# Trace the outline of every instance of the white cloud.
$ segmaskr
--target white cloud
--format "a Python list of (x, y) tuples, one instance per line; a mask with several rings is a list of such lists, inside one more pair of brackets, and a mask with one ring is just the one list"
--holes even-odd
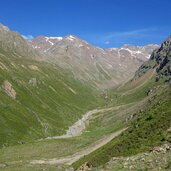
[[(100, 38), (99, 44), (104, 45), (104, 41), (106, 46), (109, 45), (113, 47), (120, 47), (124, 45), (125, 44), (131, 44), (142, 45), (146, 44), (157, 43), (164, 39), (165, 38), (167, 34), (165, 34), (164, 29), (155, 27), (151, 27), (149, 28), (135, 29), (133, 30), (116, 32), (112, 32), (104, 34), (101, 36), (99, 36)], [(109, 44), (107, 43), (110, 42)]]
[(106, 45), (110, 44), (110, 41), (106, 41), (105, 43)]
[(31, 35), (22, 35), (23, 38), (27, 40), (28, 40), (35, 38)]
[(153, 27), (141, 28), (129, 30), (124, 29), (126, 30), (115, 31), (115, 30), (108, 32), (101, 32), (89, 33), (82, 35), (83, 38), (96, 46), (105, 47), (105, 48), (112, 47), (120, 47), (124, 45), (125, 44), (129, 44), (142, 46), (147, 44), (151, 44), (155, 43), (156, 44), (160, 44), (163, 40), (167, 38), (167, 37), (170, 33), (170, 29), (166, 27), (161, 27), (151, 26)]
[(106, 39), (117, 38), (133, 38), (138, 36), (139, 38), (142, 37), (143, 37), (151, 35), (151, 33), (155, 32), (157, 29), (155, 28), (146, 28), (144, 29), (130, 30), (131, 31), (121, 32), (116, 32), (110, 33), (105, 37)]

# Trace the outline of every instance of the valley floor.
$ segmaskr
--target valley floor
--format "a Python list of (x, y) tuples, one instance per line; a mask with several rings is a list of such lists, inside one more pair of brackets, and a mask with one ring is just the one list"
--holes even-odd
[[(64, 134), (61, 138), (59, 137), (50, 137), (46, 139), (32, 143), (7, 147), (0, 150), (0, 164), (1, 162), (0, 168), (4, 166), (3, 170), (12, 170), (10, 169), (17, 170), (43, 170), (52, 170), (57, 167), (66, 168), (74, 162), (78, 160), (85, 155), (89, 154), (95, 150), (99, 148), (110, 141), (121, 133), (125, 130), (123, 127), (121, 120), (114, 126), (108, 124), (108, 122), (115, 120), (115, 116), (113, 119), (113, 112), (122, 112), (129, 106), (135, 107), (132, 102), (132, 104), (120, 105), (118, 106), (95, 110), (93, 110), (91, 118), (92, 119), (88, 118), (89, 122), (90, 123), (86, 123), (87, 127), (86, 131), (80, 130), (80, 136), (76, 135), (72, 137), (67, 137), (63, 138)], [(101, 127), (105, 130), (99, 130), (98, 125), (103, 121), (106, 125), (105, 127)], [(111, 120), (104, 121), (103, 116)], [(95, 121), (98, 124), (94, 124)]]
[(91, 145), (80, 151), (70, 156), (67, 156), (63, 158), (56, 158), (45, 160), (34, 160), (29, 163), (34, 165), (37, 164), (48, 164), (52, 165), (57, 164), (63, 164), (70, 165), (77, 161), (78, 160), (86, 155), (87, 155), (101, 147), (109, 142), (114, 138), (123, 132), (126, 129), (123, 129), (108, 135), (101, 139)]
[[(137, 113), (146, 107), (149, 102), (149, 97), (143, 94), (146, 92), (145, 85), (143, 85), (139, 94), (135, 92), (134, 93), (120, 96), (120, 95), (114, 92), (110, 98), (114, 99), (111, 104), (104, 109), (98, 109), (98, 112), (94, 112), (89, 121), (86, 128), (83, 133), (78, 136), (67, 138), (57, 138), (53, 137), (48, 139), (44, 139), (41, 141), (37, 141), (29, 143), (6, 147), (0, 149), (0, 169), (7, 171), (36, 171), (47, 170), (51, 171), (55, 170), (62, 171), (68, 170), (67, 171), (73, 170), (70, 165), (74, 162), (87, 155), (99, 148), (110, 141), (115, 137), (121, 133), (125, 128), (129, 126), (129, 122), (135, 115)], [(132, 157), (124, 157), (126, 158), (113, 159), (102, 168), (97, 168), (93, 170), (99, 171), (100, 169), (106, 171), (114, 171), (119, 169), (125, 171), (129, 169), (127, 166), (123, 167), (128, 159), (132, 163)], [(141, 161), (143, 166), (143, 161), (136, 159), (137, 166), (132, 166), (138, 170), (143, 170), (138, 168)], [(169, 160), (170, 151), (166, 151), (168, 152), (160, 156), (164, 157)], [(156, 159), (150, 152), (149, 157), (152, 161)], [(169, 165), (168, 161), (166, 163)], [(138, 156), (142, 154), (136, 155)], [(133, 160), (134, 162), (134, 155)]]

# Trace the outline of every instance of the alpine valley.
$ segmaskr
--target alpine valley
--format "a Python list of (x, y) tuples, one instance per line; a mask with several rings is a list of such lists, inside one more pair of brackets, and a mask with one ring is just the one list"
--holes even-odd
[(9, 171), (36, 171), (47, 170), (51, 171), (55, 170), (60, 171), (85, 171), (89, 170), (96, 171), (125, 171), (129, 170), (133, 171), (148, 170), (171, 170), (171, 37), (168, 37), (161, 45), (151, 44), (144, 46), (125, 45), (119, 48), (112, 48), (104, 49), (94, 46), (74, 35), (70, 35), (63, 37), (54, 37), (40, 36), (26, 41), (19, 33), (12, 31), (7, 27), (0, 23), (0, 170)]

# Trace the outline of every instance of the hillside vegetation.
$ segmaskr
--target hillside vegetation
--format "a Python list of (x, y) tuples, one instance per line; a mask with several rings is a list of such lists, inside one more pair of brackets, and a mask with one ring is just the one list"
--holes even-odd
[[(87, 162), (89, 166), (97, 167), (106, 163), (113, 157), (134, 155), (141, 152), (144, 152), (151, 149), (152, 147), (160, 145), (164, 143), (170, 143), (171, 139), (169, 138), (171, 137), (170, 132), (166, 131), (171, 127), (171, 90), (169, 82), (170, 82), (170, 61), (171, 57), (170, 55), (171, 45), (171, 41), (170, 36), (161, 46), (158, 50), (154, 51), (149, 61), (142, 65), (136, 73), (134, 78), (127, 84), (119, 90), (128, 96), (133, 93), (135, 95), (132, 97), (139, 97), (135, 94), (142, 91), (148, 96), (152, 96), (149, 100), (148, 107), (143, 111), (141, 111), (135, 115), (136, 117), (130, 123), (128, 130), (127, 130), (119, 136), (107, 144), (76, 162), (73, 165), (74, 168), (78, 168), (81, 165)], [(151, 80), (146, 78), (144, 81), (145, 76), (151, 71), (156, 73), (152, 75)], [(148, 91), (144, 91), (146, 89), (143, 89), (144, 83), (142, 82), (146, 82), (145, 84), (150, 89)], [(124, 91), (128, 91), (128, 93), (124, 93)]]
[[(0, 109), (1, 107), (0, 114), (0, 147), (18, 143), (26, 143), (29, 141), (52, 135), (57, 135), (65, 133), (65, 130), (81, 116), (85, 112), (90, 109), (94, 108), (101, 103), (98, 99), (98, 93), (93, 90), (87, 85), (73, 79), (71, 75), (60, 68), (49, 64), (38, 61), (35, 61), (28, 58), (20, 57), (16, 54), (11, 54), (0, 49)], [(10, 90), (10, 86), (12, 86), (12, 90)]]
[(166, 130), (170, 128), (171, 120), (171, 89), (169, 88), (164, 95), (162, 99), (164, 99), (165, 100), (160, 100), (160, 103), (158, 103), (152, 106), (151, 109), (146, 111), (142, 113), (129, 125), (129, 129), (126, 131), (121, 135), (104, 146), (91, 154), (87, 156), (86, 156), (79, 161), (72, 165), (76, 168), (82, 164), (83, 163), (87, 162), (94, 167), (104, 164), (109, 161), (112, 157), (124, 156), (128, 156), (136, 154), (148, 150), (153, 147), (159, 145), (163, 143), (166, 143), (166, 141), (170, 141), (170, 135), (167, 135), (167, 131)]
[[(154, 51), (149, 61), (145, 62), (137, 71), (134, 78), (125, 84), (116, 88), (104, 89), (100, 89), (101, 84), (107, 84), (102, 80), (112, 80), (112, 75), (108, 75), (103, 66), (96, 63), (92, 63), (98, 68), (98, 75), (91, 69), (89, 73), (86, 67), (78, 69), (85, 69), (87, 75), (92, 73), (99, 77), (102, 83), (92, 84), (91, 79), (79, 79), (75, 76), (80, 70), (70, 70), (57, 64), (57, 58), (53, 64), (52, 59), (48, 61), (48, 52), (42, 57), (42, 51), (37, 51), (17, 33), (11, 31), (6, 27), (0, 25), (0, 112), (0, 168), (7, 170), (21, 170), (25, 171), (34, 170), (56, 170), (63, 171), (71, 167), (79, 170), (80, 166), (88, 165), (93, 170), (98, 170), (106, 167), (115, 170), (131, 156), (138, 156), (148, 151), (148, 154), (154, 147), (171, 143), (171, 133), (170, 129), (171, 125), (171, 89), (170, 85), (171, 81), (171, 38), (169, 37), (158, 49)], [(96, 111), (86, 120), (85, 129), (80, 135), (75, 137), (54, 139), (54, 136), (65, 134), (67, 130), (87, 112), (91, 110)], [(125, 47), (117, 50), (120, 57), (127, 56), (128, 52), (137, 52), (137, 47)], [(81, 58), (77, 59), (77, 51), (71, 47), (71, 51), (75, 60), (71, 66), (80, 62)], [(119, 158), (119, 162), (113, 164), (109, 162), (114, 158)], [(167, 169), (171, 166), (166, 159), (163, 168), (167, 165)], [(71, 36), (65, 38), (69, 44), (74, 45), (70, 42)], [(65, 41), (62, 41), (63, 49), (65, 52)], [(163, 157), (167, 158), (170, 153), (166, 153)], [(129, 59), (124, 57), (126, 65)], [(155, 160), (159, 156), (150, 156)], [(65, 159), (70, 159), (71, 162), (67, 163)], [(112, 87), (113, 84), (102, 87)], [(118, 72), (112, 73), (117, 77)], [(98, 51), (106, 51), (95, 48)], [(85, 62), (87, 57), (85, 52)], [(135, 61), (132, 62), (137, 66)], [(58, 50), (62, 50), (59, 46)], [(80, 64), (84, 66), (84, 62)], [(109, 52), (113, 49), (108, 49)], [(46, 61), (43, 59), (46, 56)], [(142, 60), (137, 63), (142, 63)], [(119, 74), (122, 79), (124, 78)]]

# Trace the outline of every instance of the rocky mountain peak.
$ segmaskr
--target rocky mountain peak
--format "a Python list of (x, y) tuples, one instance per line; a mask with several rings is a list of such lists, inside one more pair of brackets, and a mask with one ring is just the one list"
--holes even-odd
[(3, 51), (9, 52), (15, 56), (15, 55), (19, 55), (21, 57), (29, 56), (31, 59), (32, 57), (38, 59), (39, 57), (39, 52), (35, 51), (32, 47), (28, 46), (28, 43), (18, 32), (12, 31), (7, 27), (2, 24), (0, 24), (0, 49), (3, 49)]
[(165, 77), (165, 80), (169, 82), (171, 82), (171, 36), (169, 36), (167, 40), (164, 41), (161, 45), (161, 46), (154, 50), (151, 56), (149, 61), (145, 62), (139, 69), (136, 73), (135, 78), (138, 77), (142, 76), (145, 73), (151, 69), (154, 69), (156, 72), (156, 81), (157, 81), (161, 78)]
[(45, 52), (46, 52), (53, 46), (60, 41), (63, 40), (63, 37), (53, 37), (41, 36), (37, 36), (39, 37), (35, 37), (34, 39), (28, 41), (29, 44), (35, 49), (39, 50), (39, 51), (44, 53)]
[[(44, 60), (48, 60), (50, 62), (54, 63), (67, 70), (73, 73), (74, 77), (82, 81), (87, 81), (92, 82), (97, 86), (108, 85), (108, 81), (110, 86), (111, 83), (111, 86), (120, 84), (120, 83), (129, 79), (132, 75), (139, 67), (142, 63), (148, 60), (152, 52), (157, 46), (150, 46), (152, 45), (142, 46), (125, 45), (120, 48), (113, 48), (105, 49), (91, 45), (85, 41), (74, 35), (68, 35), (64, 37), (52, 37), (40, 36), (35, 38), (28, 43), (35, 49), (42, 53), (44, 57)], [(119, 73), (116, 79), (116, 73)], [(121, 73), (127, 73), (125, 74), (119, 74)]]
[(88, 43), (84, 40), (83, 40), (80, 38), (74, 35), (67, 35), (69, 36), (65, 36), (63, 39), (63, 42), (67, 42), (73, 44), (74, 46), (74, 44), (79, 47), (84, 47), (82, 46), (91, 45)]

